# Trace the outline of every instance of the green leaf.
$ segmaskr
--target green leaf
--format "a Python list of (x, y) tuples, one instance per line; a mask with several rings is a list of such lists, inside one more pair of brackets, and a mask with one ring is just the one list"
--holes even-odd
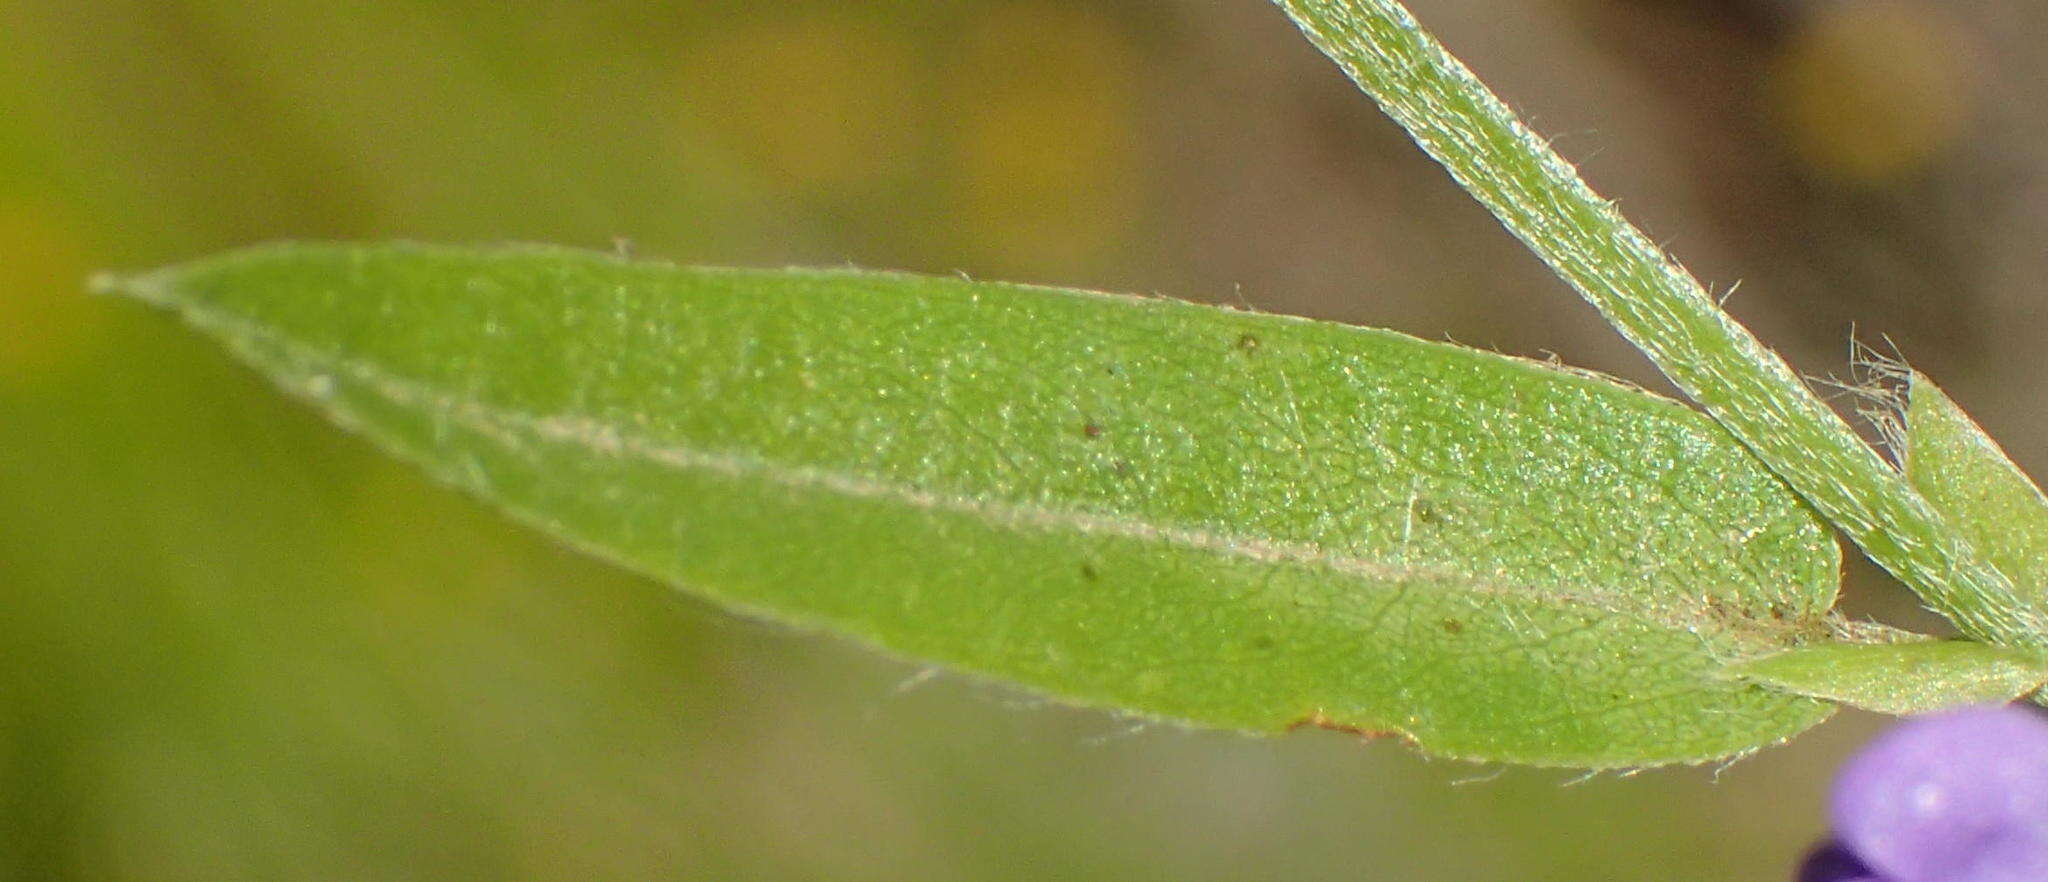
[(2048, 499), (1976, 422), (1928, 378), (1915, 372), (1911, 377), (1905, 419), (1904, 470), (1917, 491), (1994, 566), (2012, 580), (2024, 600), (2037, 609), (2048, 610)]
[(259, 249), (98, 285), (170, 308), (342, 424), (575, 545), (737, 610), (853, 636), (889, 650), (1024, 684), (1063, 700), (1192, 724), (1271, 732), (1306, 724), (1404, 736), (1434, 755), (1597, 768), (1694, 761), (1736, 754), (1788, 737), (1826, 716), (1829, 705), (1727, 679), (1724, 661), (1769, 654), (1824, 635), (1839, 554), (1824, 526), (1720, 427), (1686, 407), (1604, 379), (1386, 332), (1153, 299), (878, 273), (688, 269), (563, 250), (291, 245)]
[(1730, 667), (1730, 674), (1793, 693), (1836, 701), (1874, 711), (1905, 715), (1973, 704), (2009, 702), (2048, 683), (2048, 658), (2037, 652), (1966, 641), (1921, 641), (1884, 644), (1831, 643), (1805, 647)]

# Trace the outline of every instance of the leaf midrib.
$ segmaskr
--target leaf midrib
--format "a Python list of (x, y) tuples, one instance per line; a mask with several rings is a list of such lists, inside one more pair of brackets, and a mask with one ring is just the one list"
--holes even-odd
[[(528, 441), (574, 446), (603, 455), (629, 457), (667, 467), (761, 481), (793, 489), (898, 502), (919, 511), (963, 515), (1010, 529), (1073, 532), (1161, 545), (1179, 550), (1238, 557), (1262, 563), (1318, 567), (1368, 583), (1384, 584), (1401, 591), (1418, 582), (1452, 583), (1449, 591), (1626, 617), (1654, 627), (1781, 646), (1799, 629), (1791, 624), (1727, 615), (1706, 604), (1654, 603), (1630, 592), (1490, 581), (1484, 575), (1447, 568), (1394, 564), (1332, 552), (1315, 545), (1185, 526), (1158, 524), (1117, 515), (954, 495), (877, 478), (808, 466), (791, 466), (744, 454), (700, 450), (634, 435), (588, 415), (571, 412), (543, 416), (495, 407), (392, 372), (377, 363), (345, 356), (295, 340), (251, 320), (181, 298), (150, 278), (128, 278), (119, 287), (140, 299), (179, 312), (187, 321), (247, 347), (265, 347), (296, 363), (309, 382), (323, 375), (344, 375), (388, 402), (440, 415), (516, 450)], [(311, 382), (285, 389), (328, 410), (346, 411), (330, 389)], [(363, 421), (350, 419), (343, 422), (362, 430)]]

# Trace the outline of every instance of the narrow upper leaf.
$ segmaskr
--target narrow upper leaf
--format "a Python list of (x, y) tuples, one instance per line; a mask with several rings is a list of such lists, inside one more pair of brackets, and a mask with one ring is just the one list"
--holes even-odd
[(1680, 405), (1609, 381), (1398, 334), (1151, 299), (875, 273), (685, 269), (554, 249), (466, 250), (409, 246), (276, 246), (102, 284), (171, 308), (343, 424), (577, 545), (735, 608), (852, 635), (893, 650), (1020, 682), (1067, 700), (1206, 725), (1272, 732), (1303, 723), (1404, 735), (1439, 755), (1609, 768), (1727, 756), (1784, 738), (1824, 717), (1828, 705), (1725, 678), (1725, 660), (1773, 654), (1818, 633), (1834, 592), (1839, 553), (1818, 521), (1719, 426)]
[(1974, 704), (2008, 702), (2035, 690), (2048, 680), (2048, 658), (2041, 653), (1967, 641), (1918, 641), (1883, 644), (1828, 643), (1805, 647), (1731, 667), (1730, 674), (1798, 694), (1828, 699), (1883, 713), (1914, 714)]
[(1983, 557), (2007, 575), (2020, 591), (2021, 600), (2048, 611), (2048, 499), (1989, 436), (1931, 380), (1917, 373), (1911, 376), (1905, 424), (1905, 471), (1916, 490), (1956, 529), (1964, 534)]

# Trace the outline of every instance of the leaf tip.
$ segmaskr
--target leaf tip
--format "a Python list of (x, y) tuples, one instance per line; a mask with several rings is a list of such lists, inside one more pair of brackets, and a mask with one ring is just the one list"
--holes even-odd
[(86, 281), (86, 292), (98, 296), (124, 296), (157, 306), (168, 306), (172, 304), (173, 298), (171, 287), (159, 271), (149, 272), (132, 272), (100, 271), (92, 274)]

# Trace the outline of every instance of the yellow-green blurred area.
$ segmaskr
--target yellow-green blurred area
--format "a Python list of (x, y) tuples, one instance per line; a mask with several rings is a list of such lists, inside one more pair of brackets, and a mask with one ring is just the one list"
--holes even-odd
[[(0, 0), (0, 877), (11, 879), (930, 879), (1777, 880), (1824, 824), (1818, 807), (1829, 768), (1878, 723), (1857, 715), (1731, 767), (1592, 778), (1426, 761), (1401, 746), (1315, 732), (1265, 740), (1133, 725), (731, 615), (576, 556), (393, 464), (288, 402), (163, 316), (81, 294), (83, 277), (280, 237), (552, 241), (702, 263), (858, 265), (1171, 294), (1385, 326), (1614, 371), (1653, 384), (1645, 366), (1436, 171), (1262, 0), (897, 0), (776, 3), (494, 0)], [(1809, 372), (1840, 372), (1850, 324), (1893, 339), (2032, 466), (2048, 466), (2048, 100), (2048, 6), (2016, 0), (1415, 0), (1417, 12), (1717, 291), (1744, 281), (1729, 305)], [(1853, 566), (1856, 610), (1921, 624), (1903, 593)]]

